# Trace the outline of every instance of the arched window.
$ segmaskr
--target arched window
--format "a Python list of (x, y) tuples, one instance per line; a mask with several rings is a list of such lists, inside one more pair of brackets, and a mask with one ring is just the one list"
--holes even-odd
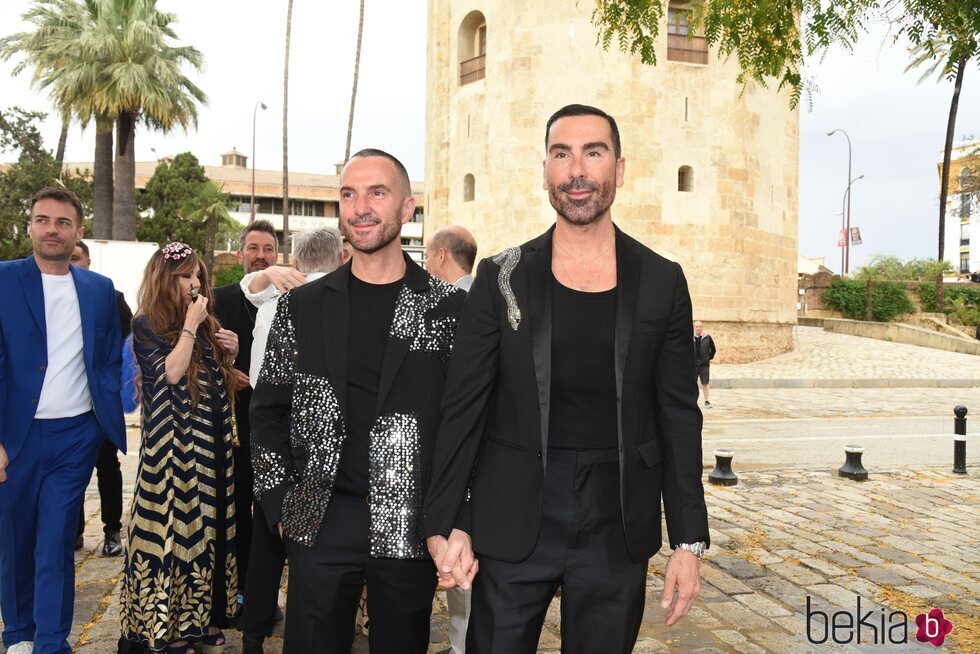
[(475, 177), (471, 174), (466, 174), (463, 179), (463, 201), (466, 202), (473, 201), (475, 196)]
[(693, 191), (693, 171), (692, 167), (686, 165), (680, 167), (678, 170), (678, 191), (685, 192), (689, 192)]
[(478, 11), (471, 11), (463, 20), (458, 31), (458, 53), (460, 72), (459, 82), (461, 86), (484, 78), (487, 46), (487, 26), (486, 21), (482, 13)]

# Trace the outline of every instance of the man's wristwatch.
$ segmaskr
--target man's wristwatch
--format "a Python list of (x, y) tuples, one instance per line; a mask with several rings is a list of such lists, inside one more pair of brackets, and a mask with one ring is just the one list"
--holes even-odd
[(699, 542), (689, 543), (682, 543), (678, 544), (676, 549), (682, 549), (690, 552), (696, 555), (700, 561), (703, 557), (707, 548), (706, 542), (700, 541)]

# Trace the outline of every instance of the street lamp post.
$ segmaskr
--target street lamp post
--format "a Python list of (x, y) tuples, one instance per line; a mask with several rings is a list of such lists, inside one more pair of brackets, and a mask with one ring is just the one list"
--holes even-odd
[[(843, 277), (847, 275), (847, 271), (849, 267), (849, 250), (850, 238), (849, 234), (850, 224), (850, 194), (846, 192), (847, 202), (845, 236), (845, 246), (842, 252), (842, 263), (841, 268)], [(848, 170), (847, 175), (848, 181), (848, 190), (850, 189), (851, 181), (852, 148), (849, 136), (843, 129), (836, 129), (827, 133), (828, 137), (838, 132), (843, 133), (847, 140), (848, 146)]]
[[(863, 174), (850, 180), (845, 191), (842, 201), (842, 230), (844, 230), (845, 246), (842, 250), (842, 257), (844, 252), (849, 249), (850, 241), (850, 223), (849, 219), (850, 199), (850, 191), (853, 183), (865, 177)], [(846, 277), (849, 272), (849, 255), (845, 262), (845, 267), (842, 267), (842, 276)], [(845, 213), (845, 200), (847, 209)]]
[(249, 224), (255, 221), (255, 164), (256, 154), (255, 150), (256, 136), (256, 119), (259, 106), (263, 110), (267, 110), (267, 106), (259, 100), (256, 104), (253, 110), (253, 129), (252, 152), (252, 171), (251, 188), (250, 213)]

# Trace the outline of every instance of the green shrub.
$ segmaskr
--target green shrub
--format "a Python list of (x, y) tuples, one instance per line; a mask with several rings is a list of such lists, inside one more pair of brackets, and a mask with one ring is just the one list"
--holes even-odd
[[(944, 291), (945, 314), (953, 314), (956, 310), (956, 301), (961, 298), (965, 307), (980, 310), (980, 288), (973, 286), (968, 286), (957, 284), (945, 284)], [(923, 283), (918, 286), (918, 295), (924, 312), (936, 313), (935, 297), (935, 285), (930, 283)]]
[[(841, 312), (847, 319), (864, 320), (866, 315), (867, 301), (867, 282), (856, 280), (845, 280), (837, 278), (833, 280), (830, 287), (823, 295), (823, 301), (829, 308)], [(887, 322), (900, 315), (913, 312), (914, 307), (906, 292), (905, 287), (902, 283), (878, 282), (872, 286), (872, 318), (877, 321)]]
[(238, 282), (244, 277), (243, 267), (237, 264), (231, 266), (221, 267), (217, 269), (214, 275), (214, 285), (215, 287)]

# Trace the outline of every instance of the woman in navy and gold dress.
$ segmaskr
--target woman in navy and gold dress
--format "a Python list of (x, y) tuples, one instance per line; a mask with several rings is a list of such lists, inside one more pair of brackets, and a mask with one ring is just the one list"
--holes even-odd
[(133, 322), (133, 346), (141, 373), (142, 409), (140, 459), (130, 517), (122, 595), (122, 649), (133, 646), (177, 654), (221, 653), (225, 641), (220, 629), (238, 611), (233, 468), (234, 427), (229, 397), (233, 361), (238, 349), (237, 335), (221, 328), (206, 307), (211, 296), (204, 264), (188, 245), (173, 242), (151, 256), (138, 296), (139, 308)]

